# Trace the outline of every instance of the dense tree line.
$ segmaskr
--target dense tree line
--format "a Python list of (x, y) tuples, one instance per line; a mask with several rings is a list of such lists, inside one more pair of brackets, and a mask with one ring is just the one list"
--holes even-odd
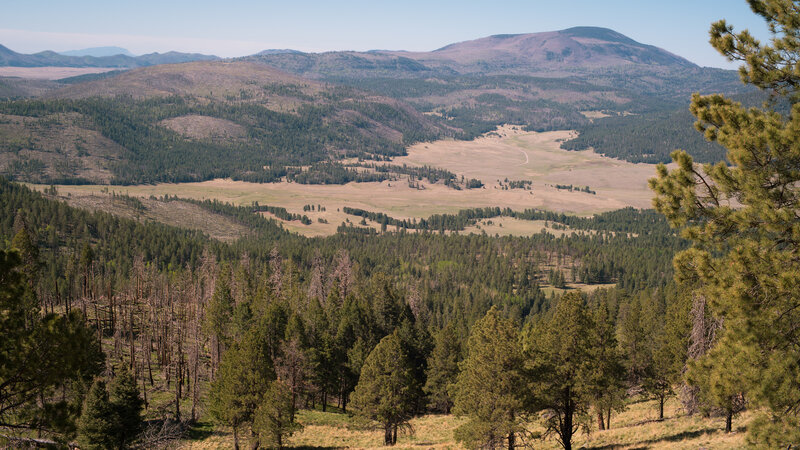
[(579, 134), (576, 138), (562, 143), (561, 148), (569, 150), (583, 150), (592, 149), (599, 154), (636, 163), (662, 163), (670, 161), (669, 153), (679, 148), (687, 151), (700, 162), (709, 162), (721, 160), (725, 154), (724, 149), (716, 143), (707, 141), (692, 128), (693, 118), (686, 106), (676, 110), (655, 112), (632, 116), (618, 115), (597, 119), (590, 123), (578, 127)]

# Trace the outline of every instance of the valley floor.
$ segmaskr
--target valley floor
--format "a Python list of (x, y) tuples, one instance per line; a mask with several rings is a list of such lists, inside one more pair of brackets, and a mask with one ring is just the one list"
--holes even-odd
[[(88, 196), (101, 196), (115, 193), (143, 197), (168, 195), (194, 199), (214, 199), (239, 205), (259, 204), (284, 207), (291, 213), (306, 214), (312, 223), (306, 226), (296, 221), (281, 221), (284, 227), (307, 236), (332, 235), (343, 222), (359, 222), (360, 218), (342, 213), (344, 206), (384, 213), (398, 219), (427, 218), (434, 214), (456, 213), (460, 210), (479, 207), (508, 207), (519, 211), (530, 208), (580, 215), (589, 215), (630, 206), (641, 208), (650, 208), (652, 195), (646, 181), (655, 175), (654, 165), (634, 164), (604, 157), (590, 151), (576, 152), (559, 149), (560, 142), (572, 133), (568, 131), (539, 133), (525, 132), (513, 127), (501, 127), (497, 131), (472, 141), (445, 140), (414, 145), (408, 149), (408, 156), (395, 159), (391, 164), (426, 165), (440, 167), (466, 177), (480, 179), (486, 185), (480, 189), (455, 190), (438, 183), (422, 183), (422, 188), (411, 187), (406, 180), (336, 185), (308, 185), (287, 182), (259, 184), (220, 179), (195, 183), (124, 186), (58, 186), (58, 193), (77, 206), (85, 207), (81, 203), (103, 203), (97, 200), (79, 200)], [(517, 221), (509, 219), (505, 223), (468, 231), (492, 234), (532, 235), (541, 231), (545, 224), (532, 221)], [(509, 181), (530, 180), (532, 189), (505, 189)], [(595, 194), (556, 188), (556, 185), (588, 186)], [(305, 205), (322, 205), (325, 211), (305, 211)], [(367, 222), (368, 226), (379, 230), (380, 224)]]

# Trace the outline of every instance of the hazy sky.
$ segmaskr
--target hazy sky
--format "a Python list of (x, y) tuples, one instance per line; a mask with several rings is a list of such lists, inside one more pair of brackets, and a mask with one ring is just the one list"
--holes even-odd
[(388, 49), (421, 51), (432, 50), (451, 43), (497, 34), (523, 33), (558, 30), (575, 26), (599, 26), (614, 29), (642, 43), (656, 45), (703, 66), (735, 68), (708, 45), (708, 31), (711, 22), (724, 18), (738, 30), (747, 28), (764, 41), (769, 37), (764, 21), (752, 13), (744, 0), (497, 0), (493, 1), (385, 0), (282, 0), (239, 0), (217, 1), (193, 0), (9, 0), (3, 5), (0, 17), (0, 43), (18, 52), (31, 53), (46, 50), (62, 51), (99, 46), (121, 46), (136, 54), (174, 50), (230, 56), (241, 56), (272, 48), (287, 48), (308, 51)]

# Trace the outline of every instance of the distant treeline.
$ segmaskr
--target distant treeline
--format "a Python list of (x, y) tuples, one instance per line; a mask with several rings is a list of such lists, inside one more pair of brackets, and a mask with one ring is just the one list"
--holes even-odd
[(724, 159), (725, 151), (718, 143), (706, 141), (701, 133), (697, 132), (693, 126), (694, 118), (686, 107), (677, 110), (646, 113), (639, 115), (619, 115), (602, 118), (578, 127), (579, 135), (574, 139), (562, 143), (561, 148), (568, 150), (584, 150), (591, 149), (600, 154), (636, 163), (666, 163), (671, 162), (670, 154), (676, 149), (683, 149), (690, 153), (697, 162), (716, 162)]
[(479, 220), (500, 217), (509, 217), (521, 220), (542, 220), (567, 226), (575, 230), (584, 230), (605, 231), (619, 233), (637, 233), (653, 232), (656, 228), (659, 233), (668, 234), (672, 233), (661, 215), (656, 214), (653, 210), (638, 210), (630, 207), (619, 210), (596, 215), (591, 218), (587, 218), (533, 209), (526, 209), (522, 211), (515, 211), (510, 208), (491, 207), (467, 209), (462, 210), (455, 214), (435, 214), (426, 219), (397, 219), (380, 212), (372, 212), (357, 208), (345, 207), (341, 210), (347, 214), (361, 217), (381, 224), (399, 229), (406, 229), (436, 231), (463, 231), (466, 227), (475, 225)]

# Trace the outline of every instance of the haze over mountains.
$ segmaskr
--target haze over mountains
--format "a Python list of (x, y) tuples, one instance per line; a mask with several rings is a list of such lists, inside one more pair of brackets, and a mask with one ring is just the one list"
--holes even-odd
[[(359, 178), (344, 167), (313, 166), (354, 156), (375, 160), (404, 153), (404, 147), (418, 141), (447, 137), (468, 139), (508, 123), (536, 131), (578, 129), (582, 136), (563, 145), (570, 149), (594, 148), (598, 152), (636, 162), (669, 161), (669, 152), (678, 147), (692, 151), (700, 161), (721, 159), (723, 151), (694, 132), (686, 106), (691, 92), (745, 93), (735, 72), (701, 67), (656, 47), (642, 44), (610, 29), (582, 26), (555, 32), (493, 36), (454, 44), (429, 52), (386, 51), (305, 53), (289, 50), (267, 50), (251, 56), (220, 61), (211, 55), (172, 53), (137, 56), (67, 56), (48, 51), (24, 56), (0, 46), (0, 65), (135, 68), (46, 83), (0, 77), (0, 94), (8, 98), (38, 97), (38, 102), (11, 101), (0, 104), (0, 172), (27, 181), (105, 182), (128, 183), (167, 181), (193, 181), (232, 176), (255, 181), (277, 181), (301, 165), (311, 172), (302, 179), (320, 182), (346, 182)], [(197, 130), (218, 130), (210, 134)]]
[(83, 56), (104, 57), (109, 56), (122, 55), (134, 57), (134, 55), (126, 49), (124, 48), (113, 46), (108, 46), (106, 47), (94, 47), (77, 50), (63, 51), (58, 53), (67, 56)]
[(215, 60), (220, 59), (215, 56), (175, 52), (159, 53), (154, 53), (138, 56), (132, 56), (124, 54), (115, 54), (108, 56), (91, 56), (90, 53), (97, 53), (96, 49), (86, 49), (92, 52), (78, 51), (81, 55), (62, 54), (51, 51), (45, 51), (33, 54), (24, 54), (18, 53), (0, 44), (0, 66), (23, 67), (98, 67), (131, 68), (162, 64), (168, 64), (204, 60)]

